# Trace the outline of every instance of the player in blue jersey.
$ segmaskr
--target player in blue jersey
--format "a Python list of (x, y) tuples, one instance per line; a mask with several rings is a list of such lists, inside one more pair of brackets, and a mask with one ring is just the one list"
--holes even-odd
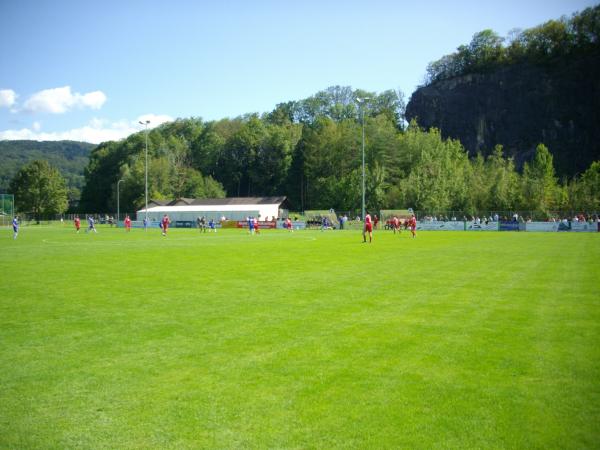
[(94, 218), (92, 216), (88, 216), (88, 228), (86, 231), (86, 233), (93, 231), (95, 233), (97, 233), (95, 226)]
[(248, 228), (251, 235), (255, 234), (254, 233), (254, 221), (253, 217), (248, 217)]
[(16, 239), (18, 235), (19, 225), (18, 218), (19, 217), (15, 216), (12, 221), (13, 231), (13, 239)]
[(216, 227), (214, 219), (211, 218), (209, 221), (209, 229), (210, 231), (214, 231), (216, 234)]

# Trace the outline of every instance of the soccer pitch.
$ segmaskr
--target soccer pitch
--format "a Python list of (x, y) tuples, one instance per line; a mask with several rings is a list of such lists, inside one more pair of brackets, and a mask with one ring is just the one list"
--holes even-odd
[(171, 229), (166, 239), (155, 229), (146, 231), (100, 228), (97, 235), (75, 234), (71, 226), (22, 229), (17, 240), (12, 240), (12, 230), (0, 229), (1, 273), (0, 328), (0, 448), (118, 448), (597, 448), (600, 436), (600, 233), (420, 232), (417, 238), (378, 231), (372, 244), (365, 244), (357, 231), (298, 231), (264, 230), (256, 237), (238, 229), (201, 234), (196, 230)]

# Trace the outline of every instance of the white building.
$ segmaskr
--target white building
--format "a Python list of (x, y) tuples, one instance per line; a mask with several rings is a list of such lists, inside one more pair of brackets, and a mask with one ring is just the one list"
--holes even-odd
[[(241, 197), (214, 199), (197, 199), (181, 198), (174, 200), (153, 200), (148, 203), (148, 218), (152, 221), (159, 221), (166, 213), (172, 222), (179, 221), (195, 221), (199, 217), (204, 217), (207, 221), (211, 219), (218, 221), (224, 217), (228, 220), (244, 220), (249, 216), (256, 217), (262, 220), (270, 220), (274, 218), (287, 218), (289, 213), (289, 206), (286, 196), (279, 197)], [(137, 220), (142, 221), (146, 215), (146, 210), (142, 209), (137, 212)]]

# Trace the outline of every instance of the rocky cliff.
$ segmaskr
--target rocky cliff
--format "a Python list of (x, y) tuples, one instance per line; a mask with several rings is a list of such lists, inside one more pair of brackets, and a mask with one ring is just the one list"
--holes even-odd
[(600, 160), (600, 54), (595, 54), (568, 60), (559, 60), (541, 65), (529, 64), (518, 64), (507, 66), (485, 73), (468, 74), (434, 83), (416, 90), (407, 105), (406, 116), (408, 120), (416, 119), (422, 128), (438, 127), (444, 136), (459, 139), (470, 154), (490, 152), (496, 144), (502, 144), (506, 155), (513, 156), (519, 167), (533, 155), (538, 143), (544, 143), (554, 155), (555, 166), (559, 175), (573, 175), (583, 171), (595, 160)]

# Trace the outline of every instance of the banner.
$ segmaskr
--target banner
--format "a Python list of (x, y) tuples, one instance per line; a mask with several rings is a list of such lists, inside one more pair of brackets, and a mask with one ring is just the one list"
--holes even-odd
[(466, 222), (466, 230), (469, 231), (498, 231), (499, 227), (499, 222), (495, 222), (491, 221), (493, 222), (486, 222), (488, 223), (483, 222), (479, 223), (470, 222)]
[(192, 228), (194, 224), (194, 222), (192, 221), (175, 221), (174, 223), (174, 227), (177, 228)]
[(559, 222), (529, 222), (525, 224), (526, 228), (526, 231), (539, 232), (554, 232), (558, 231), (559, 226)]
[[(277, 223), (274, 221), (258, 221), (259, 229), (273, 229), (277, 228)], [(237, 228), (248, 228), (248, 221), (237, 221)]]
[(465, 231), (465, 222), (461, 221), (417, 221), (417, 230), (430, 231)]
[(517, 222), (512, 221), (508, 222), (501, 221), (499, 224), (499, 228), (497, 228), (501, 231), (519, 231), (519, 223)]
[(571, 222), (571, 231), (578, 232), (597, 232), (598, 230), (598, 224), (594, 222)]
[[(292, 226), (294, 230), (305, 229), (306, 229), (306, 223), (302, 221), (292, 221)], [(286, 221), (280, 221), (278, 222), (277, 223), (277, 228), (282, 229), (286, 229), (285, 222)]]

